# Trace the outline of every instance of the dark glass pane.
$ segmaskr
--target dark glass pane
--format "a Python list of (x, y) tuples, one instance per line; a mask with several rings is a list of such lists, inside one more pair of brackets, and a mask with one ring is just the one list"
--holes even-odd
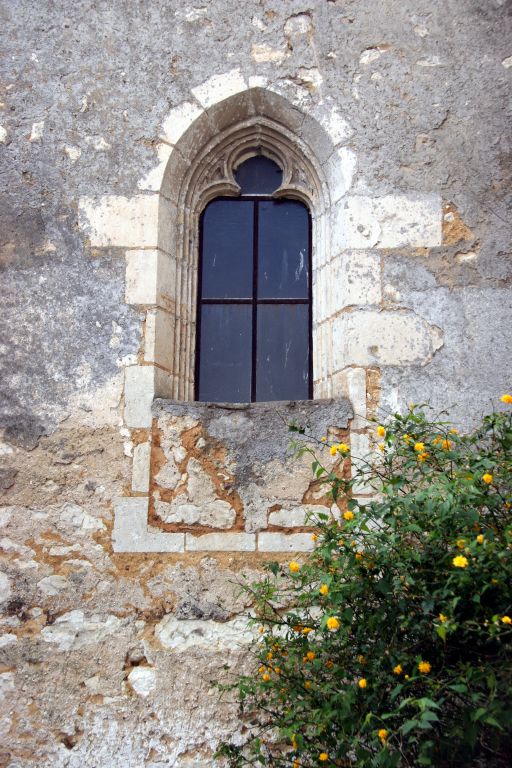
[(307, 209), (301, 202), (287, 200), (285, 201), (263, 201), (259, 203), (258, 252), (258, 298), (308, 298), (309, 292), (309, 218)]
[(203, 217), (202, 258), (202, 298), (248, 298), (252, 296), (253, 267), (253, 203), (249, 201), (231, 200), (215, 200), (206, 207)]
[(201, 306), (199, 378), (198, 399), (202, 401), (221, 402), (249, 402), (251, 398), (251, 380), (252, 334), (251, 329), (252, 305), (211, 304)]
[(309, 399), (309, 305), (303, 304), (259, 304), (257, 310), (256, 401), (304, 399)]
[(249, 159), (240, 165), (234, 173), (235, 180), (241, 188), (241, 195), (271, 195), (281, 185), (283, 172), (275, 162), (261, 155)]

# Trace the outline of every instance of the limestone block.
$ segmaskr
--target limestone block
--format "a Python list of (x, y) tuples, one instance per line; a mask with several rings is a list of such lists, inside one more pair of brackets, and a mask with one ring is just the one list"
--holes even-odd
[(141, 179), (138, 181), (137, 185), (140, 190), (145, 190), (159, 192), (161, 188), (164, 175), (171, 152), (173, 151), (171, 146), (166, 143), (159, 143), (156, 148), (158, 160), (158, 164)]
[(158, 247), (158, 217), (159, 195), (155, 194), (144, 194), (131, 197), (115, 196), (105, 196), (98, 198), (82, 197), (79, 202), (79, 226), (89, 238), (92, 247), (109, 247), (113, 246), (131, 248)]
[(133, 548), (125, 551), (139, 552), (180, 553), (184, 552), (185, 536), (183, 533), (169, 533), (158, 531), (149, 527), (145, 536), (137, 541)]
[(75, 504), (67, 503), (63, 505), (60, 514), (60, 521), (64, 526), (73, 528), (75, 533), (83, 533), (91, 531), (104, 530), (105, 526), (102, 520), (95, 517), (89, 514), (81, 507)]
[(86, 646), (98, 644), (103, 641), (107, 636), (118, 633), (122, 625), (121, 620), (113, 615), (100, 616), (96, 615), (87, 618), (83, 610), (73, 610), (58, 617), (52, 625), (46, 626), (41, 630), (41, 636), (44, 641), (56, 645), (59, 651), (77, 650)]
[(155, 477), (155, 481), (160, 487), (168, 489), (174, 489), (177, 485), (181, 478), (181, 473), (178, 468), (174, 459), (171, 455)]
[(125, 299), (127, 304), (135, 305), (156, 304), (158, 267), (158, 250), (131, 250), (126, 252), (126, 272)]
[(379, 304), (381, 300), (381, 275), (380, 262), (381, 258), (378, 253), (359, 250), (352, 250), (343, 252), (334, 258), (321, 269), (315, 271), (313, 275), (313, 303), (314, 321), (320, 323), (327, 319), (347, 306), (363, 306)]
[(8, 671), (4, 671), (0, 673), (0, 700), (5, 699), (9, 693), (15, 690), (15, 677), (14, 672)]
[(132, 475), (132, 490), (138, 492), (147, 493), (149, 489), (150, 465), (150, 458), (151, 446), (150, 442), (144, 442), (135, 446), (133, 452)]
[(425, 365), (431, 360), (433, 355), (443, 345), (443, 335), (440, 329), (427, 323), (424, 319), (409, 311), (390, 312), (386, 311), (361, 310), (344, 313), (333, 320), (332, 327), (334, 370), (340, 370), (351, 365), (359, 366), (380, 365)]
[(332, 322), (329, 320), (313, 327), (313, 368), (315, 381), (320, 379), (325, 379), (332, 374), (333, 368), (332, 366), (333, 352)]
[(37, 584), (39, 590), (44, 594), (50, 596), (55, 596), (62, 590), (67, 588), (69, 584), (68, 580), (64, 577), (59, 575), (51, 575), (40, 580)]
[(298, 507), (290, 509), (283, 509), (269, 513), (268, 521), (269, 525), (273, 525), (285, 527), (300, 527), (308, 525), (313, 525), (311, 518), (311, 514), (325, 514), (330, 515), (331, 509), (322, 505), (314, 505), (310, 507)]
[(188, 533), (186, 535), (186, 551), (192, 551), (255, 551), (256, 547), (255, 534), (232, 532), (223, 533), (209, 533), (198, 536)]
[(377, 197), (363, 196), (347, 196), (338, 204), (334, 219), (331, 249), (334, 253), (344, 249), (397, 248), (409, 246), (414, 247), (433, 247), (441, 245), (441, 200), (438, 194), (426, 194), (406, 195), (402, 194)]
[(263, 552), (304, 552), (314, 550), (314, 543), (309, 533), (297, 533), (289, 534), (274, 532), (260, 532), (258, 535), (258, 551)]
[[(366, 474), (369, 468), (367, 464), (379, 459), (379, 455), (374, 452), (371, 455), (369, 438), (366, 433), (357, 433), (353, 432), (351, 435), (351, 458), (353, 471), (359, 469)], [(363, 478), (352, 487), (355, 494), (368, 495), (372, 495), (376, 492), (371, 482), (369, 473), (368, 476)]]
[(334, 104), (326, 108), (324, 101), (313, 113), (330, 138), (335, 147), (344, 142), (352, 136), (353, 130), (347, 121), (345, 120), (338, 107)]
[(134, 551), (132, 548), (147, 535), (148, 508), (148, 499), (137, 497), (126, 497), (124, 498), (118, 498), (113, 501), (114, 513), (113, 548), (115, 552)]
[(191, 92), (204, 109), (207, 109), (217, 102), (221, 101), (233, 95), (241, 92), (247, 89), (247, 85), (239, 69), (238, 68), (219, 75), (215, 75), (199, 86), (193, 88)]
[(174, 338), (175, 318), (165, 311), (161, 309), (154, 309), (147, 312), (146, 317), (144, 340), (144, 359), (148, 362), (153, 362), (171, 371), (174, 365)]
[(172, 109), (164, 121), (162, 127), (161, 138), (171, 145), (175, 145), (192, 124), (205, 110), (196, 103), (187, 101), (180, 104)]
[(10, 598), (12, 592), (10, 580), (6, 574), (0, 571), (0, 603), (7, 602)]
[(346, 194), (352, 185), (357, 165), (357, 157), (354, 151), (347, 147), (338, 147), (324, 165), (330, 196), (331, 203), (335, 203)]
[(192, 525), (197, 524), (222, 529), (230, 528), (234, 524), (236, 517), (236, 512), (227, 501), (216, 499), (200, 506), (185, 501), (182, 504), (181, 500), (186, 498), (180, 494), (172, 503), (168, 503), (160, 501), (155, 501), (155, 509), (159, 517), (166, 523), (180, 523), (188, 525)]
[(134, 428), (147, 428), (151, 426), (152, 417), (151, 414), (151, 406), (155, 392), (155, 368), (151, 365), (145, 366), (130, 366), (125, 369), (125, 400), (124, 419), (127, 426)]
[(255, 632), (248, 626), (248, 620), (244, 617), (235, 619), (225, 622), (219, 622), (212, 620), (206, 620), (188, 619), (180, 620), (171, 614), (166, 616), (155, 626), (155, 637), (164, 648), (173, 650), (177, 652), (185, 652), (193, 648), (201, 648), (209, 652), (221, 651), (232, 648), (237, 645), (250, 643), (254, 640)]
[(332, 393), (333, 397), (348, 397), (352, 405), (354, 413), (354, 417), (351, 424), (353, 430), (362, 429), (367, 426), (366, 416), (367, 410), (366, 373), (364, 368), (348, 368), (332, 376)]
[(181, 533), (165, 533), (148, 527), (148, 499), (139, 497), (121, 497), (113, 500), (114, 512), (114, 526), (112, 539), (114, 552), (184, 552), (185, 535)]
[(156, 299), (154, 303), (170, 312), (175, 312), (176, 308), (177, 290), (177, 270), (175, 257), (161, 250), (157, 250), (157, 257)]
[(128, 682), (135, 693), (144, 698), (146, 698), (156, 687), (157, 683), (155, 670), (151, 667), (145, 666), (138, 666), (133, 668), (127, 678)]

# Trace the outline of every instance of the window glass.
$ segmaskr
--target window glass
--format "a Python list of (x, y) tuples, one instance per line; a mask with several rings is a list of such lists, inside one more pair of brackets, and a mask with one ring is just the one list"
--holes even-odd
[(223, 304), (207, 304), (202, 307), (200, 327), (199, 352), (199, 384), (198, 399), (202, 401), (219, 402), (251, 402), (252, 312), (251, 305)]
[(276, 163), (265, 157), (260, 155), (251, 158), (240, 165), (234, 174), (235, 180), (241, 188), (241, 195), (270, 195), (282, 184), (282, 171)]
[(256, 401), (308, 399), (310, 390), (309, 373), (309, 306), (305, 304), (259, 304), (257, 312), (257, 330)]
[(309, 217), (307, 209), (301, 202), (289, 200), (281, 201), (263, 201), (259, 204), (258, 219), (258, 298), (308, 298), (309, 290)]
[(202, 280), (202, 298), (251, 298), (253, 289), (253, 202), (236, 200), (214, 200), (207, 207), (203, 215)]

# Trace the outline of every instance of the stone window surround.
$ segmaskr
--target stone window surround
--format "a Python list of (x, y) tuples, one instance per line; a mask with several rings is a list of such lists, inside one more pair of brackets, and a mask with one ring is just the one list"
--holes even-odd
[(144, 313), (143, 348), (136, 364), (128, 365), (125, 372), (124, 419), (127, 429), (137, 430), (138, 439), (134, 448), (131, 495), (115, 501), (114, 551), (184, 552), (184, 536), (148, 528), (147, 520), (151, 446), (151, 406), (155, 396), (187, 401), (193, 398), (194, 329), (199, 215), (213, 197), (239, 194), (232, 169), (259, 150), (283, 167), (283, 184), (275, 194), (305, 201), (312, 214), (313, 312), (314, 397), (349, 396), (356, 414), (352, 422), (352, 449), (361, 455), (368, 451), (366, 428), (366, 369), (381, 365), (425, 364), (442, 344), (442, 332), (409, 310), (384, 310), (380, 283), (381, 249), (441, 245), (441, 203), (437, 194), (371, 196), (348, 194), (355, 168), (355, 154), (345, 145), (351, 131), (335, 111), (319, 122), (273, 91), (260, 87), (240, 89), (219, 100), (218, 82), (211, 87), (193, 89), (194, 100), (176, 107), (165, 121), (158, 151), (160, 163), (138, 186), (148, 190), (131, 198), (111, 196), (97, 200), (86, 198), (80, 201), (81, 222), (95, 247), (126, 246), (126, 301)]

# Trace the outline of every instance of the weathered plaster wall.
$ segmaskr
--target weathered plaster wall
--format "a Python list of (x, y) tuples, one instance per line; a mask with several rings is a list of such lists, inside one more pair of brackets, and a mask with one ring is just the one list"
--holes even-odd
[[(176, 2), (172, 0), (46, 1), (4, 0), (0, 8), (3, 37), (0, 109), (0, 151), (4, 197), (0, 211), (1, 339), (0, 469), (1, 507), (0, 766), (125, 767), (208, 766), (217, 739), (236, 730), (236, 707), (218, 701), (208, 682), (220, 676), (222, 664), (244, 657), (243, 607), (234, 584), (241, 572), (257, 572), (263, 555), (255, 552), (113, 553), (114, 499), (139, 498), (145, 477), (135, 473), (148, 433), (125, 425), (124, 370), (144, 361), (148, 324), (143, 300), (124, 301), (139, 287), (136, 268), (127, 273), (124, 234), (149, 235), (135, 197), (150, 197), (169, 155), (160, 137), (171, 141), (183, 132), (175, 109), (186, 102), (198, 113), (227, 82), (270, 88), (319, 124), (340, 150), (345, 174), (335, 193), (347, 196), (335, 233), (335, 274), (320, 292), (335, 336), (318, 334), (320, 359), (353, 360), (332, 386), (353, 402), (352, 445), (357, 451), (366, 445), (363, 416), (413, 400), (431, 399), (436, 407), (449, 407), (459, 423), (467, 426), (507, 387), (510, 314), (510, 84), (512, 73), (510, 0), (361, 0)], [(95, 240), (93, 231), (79, 220), (79, 205), (106, 197), (125, 200), (133, 215), (117, 224), (120, 242)], [(443, 239), (415, 240), (418, 224), (413, 200), (442, 200)], [(428, 208), (430, 232), (437, 231), (434, 204)]]

